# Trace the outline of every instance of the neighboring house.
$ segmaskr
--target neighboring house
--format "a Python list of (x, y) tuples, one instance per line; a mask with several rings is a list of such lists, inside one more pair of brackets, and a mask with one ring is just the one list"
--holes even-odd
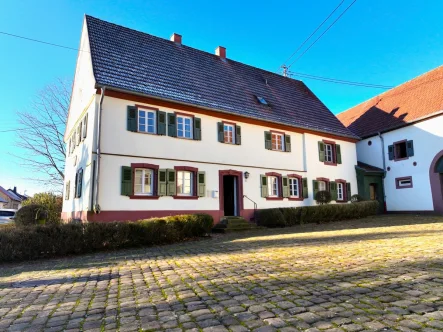
[(19, 209), (21, 206), (22, 198), (16, 195), (13, 191), (4, 189), (4, 188), (0, 186), (0, 198), (1, 198), (7, 202), (2, 204), (6, 205), (4, 207), (4, 208), (13, 209)]
[(8, 202), (7, 200), (1, 197), (1, 193), (0, 195), (0, 208), (6, 208), (6, 206)]
[(376, 197), (383, 199), (384, 194), (387, 211), (422, 211), (443, 213), (443, 92), (443, 67), (439, 67), (350, 109), (338, 115), (343, 124), (356, 134), (363, 138), (357, 145), (357, 158), (359, 163), (357, 170), (359, 193), (367, 198)]
[(22, 194), (18, 193), (17, 191), (17, 187), (13, 186), (15, 187), (12, 189), (8, 189), (8, 191), (13, 193), (13, 194), (21, 199), (21, 202), (23, 202), (23, 201), (28, 199), (29, 197), (29, 196)]
[(186, 213), (210, 213), (217, 221), (224, 215), (236, 215), (252, 218), (256, 202), (258, 208), (289, 207), (314, 204), (314, 193), (321, 189), (330, 190), (336, 201), (346, 203), (357, 190), (355, 170), (357, 136), (347, 129), (302, 82), (227, 59), (225, 48), (220, 47), (212, 54), (183, 45), (181, 36), (175, 34), (167, 40), (86, 16), (83, 28), (65, 136), (67, 148), (63, 218), (101, 221), (127, 220)]

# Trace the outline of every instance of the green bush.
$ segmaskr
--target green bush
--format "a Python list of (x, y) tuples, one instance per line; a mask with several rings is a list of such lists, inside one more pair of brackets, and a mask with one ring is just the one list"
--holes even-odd
[(41, 258), (93, 252), (103, 250), (111, 250), (125, 248), (157, 245), (171, 243), (195, 237), (203, 236), (210, 233), (213, 223), (213, 217), (203, 214), (184, 215), (161, 218), (155, 218), (133, 222), (98, 222), (84, 223), (37, 225), (26, 227), (7, 227), (0, 229), (0, 262), (29, 260)]
[(17, 211), (15, 218), (15, 224), (18, 226), (30, 226), (38, 224), (42, 224), (46, 223), (47, 217), (47, 211), (43, 205), (34, 204), (30, 204), (23, 207)]
[(258, 210), (258, 225), (272, 228), (279, 227), (285, 227), (286, 223), (285, 218), (280, 208), (274, 208), (272, 209), (266, 209)]
[(306, 206), (294, 208), (267, 209), (259, 210), (258, 213), (258, 224), (262, 226), (271, 227), (278, 227), (293, 226), (298, 224), (311, 223), (322, 223), (327, 222), (362, 218), (377, 214), (379, 205), (378, 201), (364, 201), (351, 204), (330, 204), (311, 206)]
[(329, 191), (321, 190), (323, 191), (318, 191), (315, 196), (315, 199), (318, 204), (322, 204), (321, 205), (330, 203), (332, 199), (331, 193)]
[(351, 202), (353, 203), (365, 201), (365, 199), (361, 196), (357, 194), (355, 194), (351, 196)]
[[(20, 211), (25, 207), (31, 205), (37, 205), (43, 207), (42, 211), (46, 212), (45, 213), (45, 222), (48, 224), (55, 224), (60, 222), (63, 202), (62, 197), (56, 195), (52, 193), (39, 193), (24, 201), (23, 202), (23, 207), (18, 211)], [(33, 224), (31, 221), (27, 222), (25, 221), (24, 225), (28, 225)]]

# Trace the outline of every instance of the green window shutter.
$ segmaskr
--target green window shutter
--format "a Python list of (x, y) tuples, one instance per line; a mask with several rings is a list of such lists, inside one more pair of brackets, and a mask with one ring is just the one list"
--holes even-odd
[(388, 148), (388, 152), (389, 160), (393, 160), (394, 158), (394, 145), (389, 145)]
[(285, 151), (287, 152), (291, 152), (291, 136), (289, 135), (285, 135)]
[(194, 119), (193, 123), (194, 127), (193, 139), (196, 140), (201, 140), (201, 119), (199, 118), (194, 118)]
[(313, 197), (315, 201), (316, 194), (318, 193), (319, 189), (318, 181), (314, 180), (313, 181), (313, 195), (314, 193)]
[(224, 126), (222, 122), (218, 122), (217, 125), (218, 137), (218, 141), (222, 143), (224, 143)]
[(347, 201), (350, 201), (351, 199), (352, 194), (351, 191), (351, 185), (350, 183), (346, 183), (346, 197)]
[(133, 177), (132, 168), (127, 166), (122, 166), (121, 171), (121, 195), (128, 196), (132, 195), (133, 193)]
[(331, 200), (332, 200), (336, 201), (337, 199), (337, 183), (333, 181), (332, 180), (329, 184), (330, 186)]
[(174, 196), (177, 194), (176, 181), (176, 173), (174, 169), (167, 169), (167, 195), (170, 196)]
[(77, 194), (78, 178), (78, 172), (76, 172), (74, 186), (74, 198), (77, 198)]
[(307, 178), (303, 178), (302, 181), (302, 187), (303, 185), (302, 189), (303, 199), (308, 198), (308, 182)]
[(81, 138), (82, 122), (79, 122), (81, 123), (77, 126), (76, 139), (76, 145), (78, 146), (80, 144)]
[(157, 134), (160, 135), (166, 135), (166, 112), (162, 111), (157, 111)]
[(287, 176), (283, 176), (282, 179), (282, 192), (283, 198), (286, 198), (290, 196), (289, 189), (289, 185), (288, 181), (289, 181)]
[(167, 170), (165, 169), (159, 169), (158, 172), (158, 178), (157, 195), (160, 196), (166, 196), (167, 194)]
[(88, 120), (88, 113), (86, 113), (86, 114), (83, 121), (83, 131), (82, 136), (84, 140), (87, 136)]
[(411, 140), (407, 141), (407, 156), (410, 157), (414, 156), (414, 149), (413, 142), (414, 141)]
[(127, 106), (127, 130), (133, 132), (137, 132), (137, 108), (134, 106)]
[(205, 197), (206, 195), (206, 177), (205, 172), (201, 171), (202, 172), (198, 172), (197, 177), (198, 175), (198, 184), (197, 182), (198, 190), (198, 196), (201, 197)]
[(241, 126), (236, 125), (235, 128), (236, 131), (235, 142), (236, 145), (241, 145)]
[(335, 145), (336, 153), (336, 163), (338, 164), (342, 164), (341, 149), (340, 145), (338, 144)]
[(268, 197), (268, 193), (267, 178), (265, 175), (260, 175), (261, 187), (261, 197)]
[(168, 136), (175, 137), (176, 137), (176, 115), (173, 113), (168, 113), (167, 118), (168, 116)]
[(82, 190), (83, 174), (83, 169), (80, 169), (78, 173), (78, 198), (80, 198), (82, 194)]
[(264, 133), (265, 145), (265, 149), (271, 150), (272, 148), (272, 136), (270, 131), (265, 131)]
[(69, 200), (70, 190), (70, 182), (69, 180), (66, 184), (65, 195), (65, 200)]
[(325, 147), (323, 142), (319, 141), (318, 144), (319, 160), (320, 162), (324, 162), (325, 160)]

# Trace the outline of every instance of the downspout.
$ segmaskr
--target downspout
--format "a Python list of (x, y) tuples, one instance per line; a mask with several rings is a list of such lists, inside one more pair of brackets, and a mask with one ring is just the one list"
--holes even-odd
[(105, 94), (106, 87), (101, 87), (101, 93), (99, 105), (97, 122), (96, 149), (97, 153), (96, 168), (95, 190), (94, 195), (94, 201), (95, 203), (93, 208), (95, 213), (100, 213), (100, 206), (98, 202), (99, 192), (99, 183), (100, 165), (101, 151), (100, 147), (101, 137), (101, 124), (102, 106)]
[(383, 186), (382, 186), (384, 206), (384, 210), (386, 213), (387, 209), (386, 202), (386, 197), (384, 187), (384, 180), (386, 176), (386, 167), (385, 152), (384, 139), (381, 133), (382, 132), (378, 132), (378, 135), (381, 141), (382, 147), (382, 154), (383, 172), (382, 182)]

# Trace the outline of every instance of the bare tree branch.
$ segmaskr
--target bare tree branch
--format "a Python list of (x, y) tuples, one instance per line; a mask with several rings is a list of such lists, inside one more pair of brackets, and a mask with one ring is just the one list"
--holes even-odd
[(24, 129), (17, 132), (16, 145), (26, 152), (13, 155), (20, 160), (20, 164), (39, 176), (28, 179), (45, 186), (45, 189), (50, 189), (61, 193), (63, 189), (64, 173), (64, 166), (66, 154), (66, 146), (63, 139), (70, 100), (71, 88), (72, 82), (60, 79), (58, 79), (55, 83), (47, 86), (39, 93), (29, 109), (17, 112), (19, 122)]

